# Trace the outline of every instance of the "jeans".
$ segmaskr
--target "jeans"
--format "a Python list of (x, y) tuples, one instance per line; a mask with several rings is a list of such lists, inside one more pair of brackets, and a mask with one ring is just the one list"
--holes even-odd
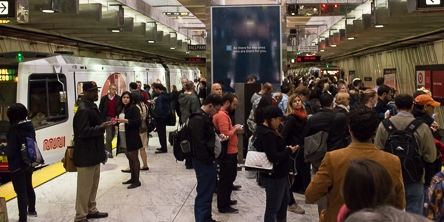
[(219, 210), (223, 210), (230, 207), (231, 194), (233, 189), (233, 182), (235, 181), (237, 174), (237, 154), (227, 154), (226, 159), (228, 161), (222, 161), (219, 163), (220, 167), (219, 179), (218, 183), (217, 196), (217, 206)]
[(424, 196), (424, 185), (420, 182), (418, 183), (404, 184), (405, 188), (406, 207), (404, 211), (420, 215), (422, 215), (423, 210)]
[[(105, 147), (108, 152), (112, 155), (112, 141), (115, 135), (116, 131), (114, 126), (110, 126), (112, 127), (107, 127), (105, 128), (106, 136), (106, 142)], [(112, 117), (108, 116), (106, 117), (106, 121), (110, 121)]]
[(289, 184), (288, 177), (276, 178), (272, 178), (260, 175), (260, 179), (262, 184), (265, 188), (266, 194), (266, 208), (264, 218), (264, 222), (274, 222), (278, 219), (286, 219), (287, 208), (289, 200)]
[(214, 191), (216, 186), (217, 174), (217, 170), (216, 163), (209, 165), (202, 163), (198, 158), (193, 158), (193, 165), (196, 175), (197, 180), (197, 184), (196, 188), (197, 194), (195, 200), (194, 213), (196, 222), (212, 222), (212, 216), (211, 212), (212, 208), (212, 199)]
[(159, 142), (161, 146), (161, 150), (166, 152), (167, 150), (166, 133), (166, 120), (159, 118), (157, 118), (156, 121), (156, 127), (159, 139)]
[(33, 167), (26, 167), (21, 169), (10, 174), (10, 177), (15, 191), (17, 195), (17, 199), (19, 212), (19, 221), (27, 221), (27, 211), (32, 212), (36, 211), (35, 210), (36, 198), (34, 190), (32, 184), (32, 179)]

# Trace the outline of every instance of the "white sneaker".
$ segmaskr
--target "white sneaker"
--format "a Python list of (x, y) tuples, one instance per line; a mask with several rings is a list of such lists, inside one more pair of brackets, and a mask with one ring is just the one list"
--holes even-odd
[(305, 210), (300, 207), (297, 203), (295, 203), (293, 204), (288, 207), (288, 211), (298, 214), (304, 214), (305, 212)]

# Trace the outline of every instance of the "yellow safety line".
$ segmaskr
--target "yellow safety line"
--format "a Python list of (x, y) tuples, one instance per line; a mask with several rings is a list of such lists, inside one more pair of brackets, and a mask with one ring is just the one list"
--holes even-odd
[[(44, 169), (34, 171), (32, 179), (33, 179), (33, 186), (34, 188), (56, 177), (57, 177), (66, 172), (66, 171), (63, 166), (63, 163), (59, 162), (52, 164), (43, 168)], [(8, 201), (11, 199), (16, 197), (16, 194), (13, 187), (12, 182), (7, 183), (0, 186), (0, 197), (5, 197), (6, 201)], [(113, 138), (112, 142), (112, 146), (116, 148), (117, 142), (117, 138)]]
[[(33, 179), (33, 186), (34, 188), (60, 175), (66, 172), (61, 162), (57, 162), (57, 163), (52, 164), (43, 168), (44, 169), (34, 171), (32, 179)], [(16, 194), (13, 187), (12, 182), (9, 182), (5, 184), (0, 186), (0, 196), (5, 197), (6, 201), (8, 201), (11, 199), (16, 197)]]

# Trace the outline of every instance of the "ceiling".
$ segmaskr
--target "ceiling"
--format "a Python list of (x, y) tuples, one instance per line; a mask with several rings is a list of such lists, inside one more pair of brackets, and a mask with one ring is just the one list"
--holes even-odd
[[(210, 26), (207, 16), (209, 11), (206, 5), (207, 0), (115, 0), (111, 1), (97, 0), (58, 0), (56, 5), (50, 0), (16, 0), (20, 3), (29, 4), (29, 11), (18, 19), (28, 22), (9, 24), (1, 24), (0, 35), (65, 45), (69, 45), (96, 51), (110, 51), (135, 55), (145, 60), (162, 61), (179, 61), (183, 62), (186, 57), (205, 57), (205, 52), (188, 51), (187, 45), (206, 44), (206, 27)], [(321, 55), (322, 61), (327, 61), (366, 54), (438, 40), (444, 38), (444, 17), (441, 12), (421, 12), (407, 13), (407, 1), (401, 0), (379, 1), (375, 7), (374, 16), (371, 16), (371, 2), (363, 0), (363, 4), (338, 4), (346, 9), (345, 15), (313, 16), (285, 16), (286, 30), (287, 35), (297, 38), (296, 44), (292, 44), (289, 37), (287, 43), (287, 58), (294, 58), (298, 55), (304, 55), (308, 52), (298, 52), (298, 45), (317, 45), (322, 51), (308, 53)], [(280, 3), (284, 6), (286, 1), (256, 0), (249, 0), (249, 3), (273, 4)], [(42, 9), (49, 8), (52, 2), (52, 9), (56, 9), (56, 13), (43, 13)], [(225, 4), (236, 3), (234, 0), (219, 0)], [(384, 28), (375, 28), (375, 24), (383, 24)], [(331, 47), (334, 39), (336, 47)], [(333, 2), (348, 1), (346, 0), (337, 0)], [(354, 36), (354, 40), (347, 39)], [(236, 4), (247, 4), (244, 2)]]

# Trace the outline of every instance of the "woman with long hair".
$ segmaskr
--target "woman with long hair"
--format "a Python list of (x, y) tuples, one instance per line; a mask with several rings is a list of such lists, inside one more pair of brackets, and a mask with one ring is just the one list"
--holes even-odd
[(273, 173), (259, 173), (261, 184), (265, 187), (266, 197), (266, 208), (264, 218), (264, 222), (286, 221), (287, 212), (287, 207), (289, 199), (289, 180), (288, 176), (290, 171), (290, 155), (296, 152), (299, 146), (286, 145), (284, 138), (282, 136), (277, 129), (281, 125), (282, 112), (280, 108), (276, 106), (270, 105), (263, 112), (263, 122), (257, 123), (257, 128), (256, 132), (257, 138), (254, 143), (254, 147), (259, 151), (265, 153), (269, 161), (273, 163)]
[(36, 197), (32, 184), (33, 167), (30, 166), (23, 162), (21, 154), (21, 150), (23, 138), (27, 137), (36, 139), (35, 131), (32, 122), (27, 119), (28, 111), (24, 105), (20, 103), (16, 103), (8, 107), (7, 116), (9, 119), (10, 126), (7, 135), (7, 145), (2, 147), (2, 151), (8, 156), (8, 168), (10, 172), (10, 177), (15, 191), (17, 195), (17, 199), (19, 212), (19, 222), (27, 221), (27, 215), (36, 217), (37, 213), (35, 209)]
[(304, 136), (303, 134), (306, 123), (307, 117), (307, 113), (304, 105), (302, 99), (302, 95), (294, 94), (289, 97), (286, 112), (286, 120), (281, 133), (284, 139), (285, 139), (286, 145), (299, 146), (298, 151), (294, 154), (292, 154), (292, 160), (290, 160), (293, 171), (296, 169), (296, 171), (291, 173), (295, 176), (293, 176), (293, 183), (291, 188), (290, 186), (290, 200), (288, 210), (295, 213), (300, 214), (306, 213), (296, 202), (293, 195), (293, 191), (298, 191), (303, 194), (305, 190), (311, 180), (310, 169), (310, 163), (304, 162)]
[[(142, 143), (142, 148), (139, 149), (140, 156), (143, 164), (140, 170), (146, 171), (150, 170), (149, 169), (147, 161), (147, 154), (145, 148), (148, 148), (148, 144), (149, 140), (147, 129), (146, 120), (149, 110), (147, 106), (141, 101), (141, 97), (136, 94), (132, 93), (131, 94), (134, 100), (133, 104), (134, 103), (139, 110), (140, 111), (141, 119), (141, 128), (144, 128), (144, 131), (140, 131), (140, 136)], [(125, 168), (127, 169), (122, 170), (122, 172), (129, 173), (131, 172), (129, 167)]]
[(141, 183), (139, 179), (140, 169), (140, 162), (138, 158), (138, 150), (143, 147), (139, 132), (139, 128), (141, 124), (141, 117), (139, 109), (133, 104), (134, 99), (129, 91), (124, 91), (121, 96), (121, 105), (118, 109), (119, 117), (116, 121), (119, 123), (118, 144), (119, 149), (123, 149), (129, 161), (131, 176), (130, 180), (122, 182), (122, 184), (131, 184), (126, 188), (131, 189), (141, 186)]

